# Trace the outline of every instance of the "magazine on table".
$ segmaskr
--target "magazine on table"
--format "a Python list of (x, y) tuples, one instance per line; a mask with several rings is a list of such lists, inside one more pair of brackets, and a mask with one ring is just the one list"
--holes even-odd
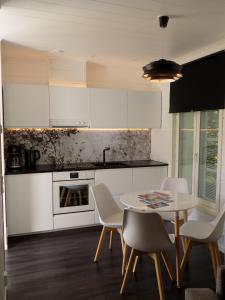
[(154, 209), (159, 208), (160, 208), (170, 205), (168, 204), (174, 201), (173, 199), (172, 199), (170, 194), (156, 191), (153, 192), (145, 194), (143, 194), (137, 195), (139, 196), (137, 197), (149, 207)]

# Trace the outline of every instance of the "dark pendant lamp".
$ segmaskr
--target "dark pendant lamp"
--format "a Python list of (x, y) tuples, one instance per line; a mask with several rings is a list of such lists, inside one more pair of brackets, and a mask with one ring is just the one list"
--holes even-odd
[[(164, 59), (159, 59), (161, 60), (154, 61), (148, 64), (143, 67), (144, 75), (143, 73), (143, 78), (152, 82), (162, 83), (175, 81), (181, 78), (182, 76), (182, 66), (173, 61), (168, 60)], [(169, 16), (160, 16), (159, 19), (159, 23), (161, 28), (166, 28), (169, 20)]]

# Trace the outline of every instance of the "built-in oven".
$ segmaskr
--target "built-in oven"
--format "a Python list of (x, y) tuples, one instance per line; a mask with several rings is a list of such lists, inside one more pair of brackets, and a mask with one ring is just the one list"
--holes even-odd
[(85, 211), (91, 211), (95, 209), (94, 199), (90, 191), (90, 187), (94, 184), (94, 171), (74, 171), (70, 172), (53, 172), (53, 211), (54, 215)]

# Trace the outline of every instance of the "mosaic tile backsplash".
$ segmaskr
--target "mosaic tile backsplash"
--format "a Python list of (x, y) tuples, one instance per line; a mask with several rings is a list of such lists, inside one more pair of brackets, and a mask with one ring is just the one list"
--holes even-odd
[(27, 149), (36, 149), (41, 151), (41, 158), (37, 162), (37, 164), (57, 164), (55, 165), (69, 164), (79, 162), (102, 161), (102, 151), (104, 147), (108, 146), (112, 149), (106, 153), (106, 160), (111, 161), (134, 160), (143, 160), (150, 159), (151, 139), (151, 130), (89, 130), (67, 129), (5, 129), (4, 133), (5, 145), (5, 155), (7, 160), (7, 149), (9, 145), (19, 145)]

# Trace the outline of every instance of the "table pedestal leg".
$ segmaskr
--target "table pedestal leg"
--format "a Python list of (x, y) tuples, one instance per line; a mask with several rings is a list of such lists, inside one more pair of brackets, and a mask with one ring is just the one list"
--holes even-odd
[(186, 210), (184, 210), (183, 214), (184, 222), (185, 224), (188, 220), (188, 211)]
[[(183, 213), (184, 223), (188, 222), (188, 213), (186, 209)], [(185, 247), (184, 250), (186, 249), (188, 242), (189, 241), (185, 238), (183, 238), (183, 242)]]
[(176, 212), (175, 215), (175, 239), (176, 255), (176, 273), (177, 287), (180, 288), (180, 244), (179, 227), (179, 212)]

